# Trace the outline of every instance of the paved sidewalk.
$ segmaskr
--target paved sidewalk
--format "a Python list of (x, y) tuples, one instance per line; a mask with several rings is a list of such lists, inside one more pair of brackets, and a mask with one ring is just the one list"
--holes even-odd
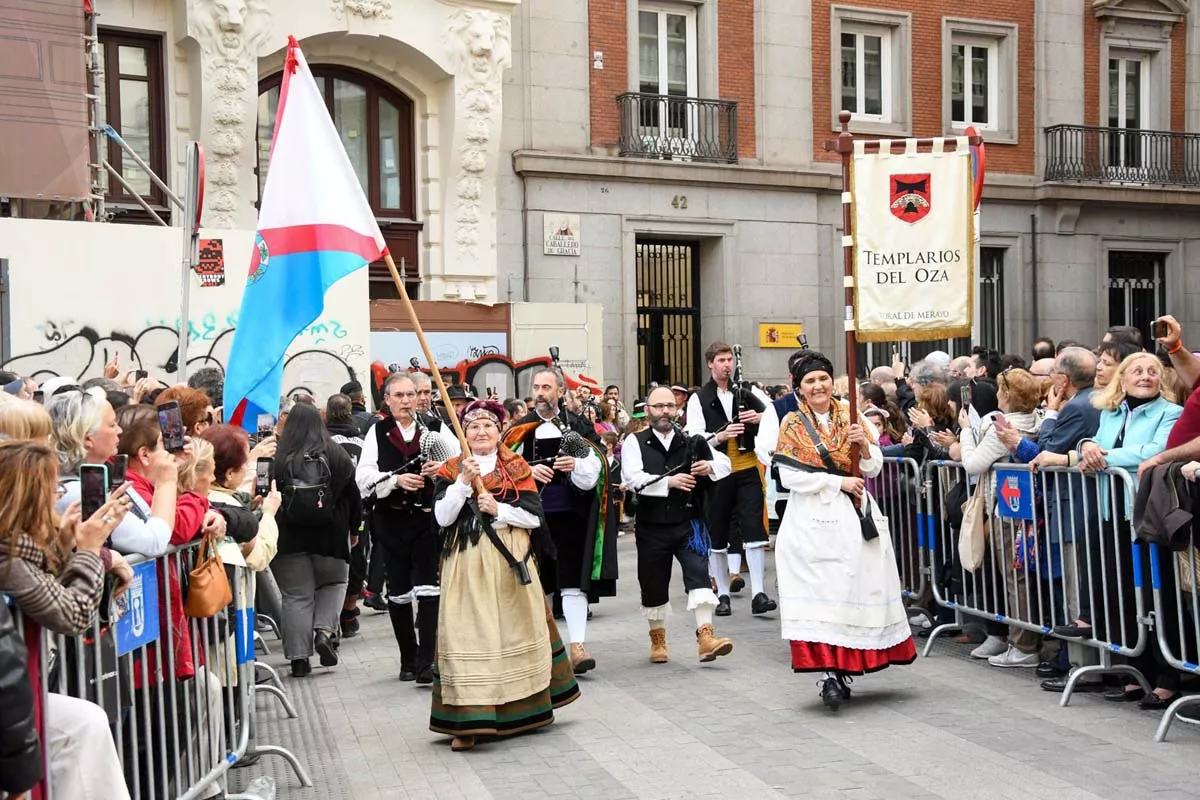
[[(280, 800), (296, 798), (507, 798), (527, 800), (544, 797), (755, 800), (771, 798), (856, 799), (945, 798), (955, 800), (1137, 798), (1178, 799), (1200, 797), (1200, 730), (1176, 723), (1166, 744), (1152, 742), (1159, 715), (1079, 694), (1066, 709), (1033, 682), (1032, 670), (1002, 670), (965, 659), (961, 647), (940, 644), (932, 657), (857, 680), (853, 699), (835, 716), (824, 710), (817, 696), (816, 677), (792, 674), (776, 613), (758, 619), (749, 614), (749, 586), (733, 600), (734, 616), (718, 620), (718, 633), (735, 639), (735, 653), (706, 666), (697, 663), (691, 615), (679, 610), (668, 622), (672, 661), (666, 665), (649, 664), (646, 625), (639, 615), (633, 540), (622, 537), (620, 596), (596, 606), (587, 644), (600, 667), (581, 679), (583, 698), (559, 712), (557, 724), (530, 736), (479, 745), (473, 753), (451, 753), (447, 740), (428, 731), (429, 691), (397, 682), (398, 655), (386, 615), (364, 610), (361, 635), (342, 644), (342, 665), (330, 671), (316, 666), (310, 679), (285, 679), (302, 718), (286, 720), (271, 697), (259, 696), (260, 741), (291, 747), (307, 765), (318, 786), (302, 790), (281, 760), (271, 757), (252, 768), (234, 771), (233, 789), (264, 772), (278, 779)], [(286, 673), (281, 643), (269, 638), (272, 654), (264, 659)], [(675, 608), (684, 608), (680, 586)]]

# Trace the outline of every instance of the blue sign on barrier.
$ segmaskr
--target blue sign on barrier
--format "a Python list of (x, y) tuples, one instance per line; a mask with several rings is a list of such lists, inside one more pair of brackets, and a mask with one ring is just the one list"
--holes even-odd
[(1032, 521), (1034, 517), (1034, 497), (1032, 475), (1028, 470), (1006, 468), (998, 465), (995, 469), (998, 513), (1001, 517), (1015, 519)]
[(152, 562), (145, 562), (133, 566), (133, 579), (127, 592), (115, 602), (119, 603), (121, 615), (116, 622), (116, 651), (118, 656), (122, 656), (140, 647), (157, 640), (159, 636), (159, 603), (156, 564)]

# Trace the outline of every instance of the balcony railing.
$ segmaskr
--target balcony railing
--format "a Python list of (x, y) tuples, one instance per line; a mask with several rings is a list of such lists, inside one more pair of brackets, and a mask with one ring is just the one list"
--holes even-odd
[(1065, 181), (1186, 186), (1200, 186), (1200, 134), (1073, 125), (1058, 125), (1045, 128), (1046, 142), (1045, 180)]
[(616, 97), (619, 111), (619, 155), (626, 156), (670, 160), (735, 163), (738, 158), (737, 117), (737, 102), (678, 96), (640, 93), (625, 93)]

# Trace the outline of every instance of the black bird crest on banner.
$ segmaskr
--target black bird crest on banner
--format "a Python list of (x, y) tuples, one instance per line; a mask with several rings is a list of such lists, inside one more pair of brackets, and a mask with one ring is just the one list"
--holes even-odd
[(893, 215), (904, 222), (915, 223), (926, 217), (931, 209), (931, 176), (928, 172), (921, 174), (899, 174), (890, 176), (891, 199), (890, 210)]

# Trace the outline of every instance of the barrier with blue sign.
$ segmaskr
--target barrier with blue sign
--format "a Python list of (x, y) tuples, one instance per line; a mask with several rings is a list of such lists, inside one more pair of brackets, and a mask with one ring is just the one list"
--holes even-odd
[(998, 513), (1001, 518), (1034, 521), (1034, 500), (1033, 475), (1026, 469), (1016, 469), (999, 466), (994, 467)]
[(123, 608), (122, 613), (115, 625), (117, 656), (123, 656), (138, 648), (157, 640), (159, 636), (159, 598), (156, 562), (144, 562), (132, 566), (133, 576), (129, 589), (119, 600)]

